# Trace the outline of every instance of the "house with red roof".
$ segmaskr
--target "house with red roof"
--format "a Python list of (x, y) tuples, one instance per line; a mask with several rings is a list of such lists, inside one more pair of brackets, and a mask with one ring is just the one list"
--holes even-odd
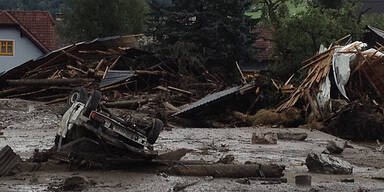
[(39, 57), (55, 49), (55, 33), (54, 31), (55, 21), (48, 11), (27, 11), (11, 10), (13, 11), (2, 10), (0, 13), (0, 73), (7, 71), (28, 61)]

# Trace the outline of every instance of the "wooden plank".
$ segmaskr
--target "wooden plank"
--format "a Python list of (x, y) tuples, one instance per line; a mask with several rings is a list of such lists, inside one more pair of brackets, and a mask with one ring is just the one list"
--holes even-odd
[(10, 85), (20, 86), (21, 85), (38, 85), (36, 86), (43, 85), (64, 85), (78, 83), (82, 83), (94, 81), (93, 79), (22, 79), (18, 80), (6, 80), (6, 82)]
[(173, 91), (175, 91), (183, 94), (192, 95), (193, 93), (189, 91), (184, 90), (170, 86), (167, 87), (167, 88)]

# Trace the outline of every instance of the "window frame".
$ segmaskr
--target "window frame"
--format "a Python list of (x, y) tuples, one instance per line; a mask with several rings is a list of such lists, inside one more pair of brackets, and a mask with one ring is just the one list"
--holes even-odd
[[(0, 56), (13, 56), (15, 55), (14, 51), (15, 53), (15, 41), (13, 40), (6, 40), (0, 39)], [(6, 44), (6, 51), (4, 52), (2, 52), (2, 45), (4, 41)], [(10, 42), (12, 45), (12, 52), (8, 52), (8, 48)]]

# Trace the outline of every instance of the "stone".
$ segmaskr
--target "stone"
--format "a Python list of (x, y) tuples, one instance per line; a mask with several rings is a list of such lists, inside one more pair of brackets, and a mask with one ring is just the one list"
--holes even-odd
[(340, 154), (344, 151), (346, 144), (346, 142), (340, 143), (342, 142), (328, 141), (328, 143), (326, 147), (326, 148), (330, 154)]
[(277, 144), (277, 142), (278, 138), (277, 133), (271, 132), (263, 133), (265, 132), (254, 132), (252, 136), (252, 144)]
[(226, 164), (232, 164), (234, 162), (235, 158), (233, 155), (226, 155), (226, 156), (220, 159), (217, 163)]
[(348, 162), (336, 157), (330, 155), (311, 152), (312, 153), (309, 153), (306, 159), (306, 165), (308, 168), (309, 172), (327, 174), (343, 174), (348, 175), (352, 174), (353, 170), (353, 166)]

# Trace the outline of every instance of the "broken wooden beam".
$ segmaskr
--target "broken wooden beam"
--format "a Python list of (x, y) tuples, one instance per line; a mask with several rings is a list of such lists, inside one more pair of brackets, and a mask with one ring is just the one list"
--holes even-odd
[(285, 168), (284, 166), (269, 164), (270, 165), (252, 164), (243, 165), (223, 164), (214, 164), (212, 165), (177, 165), (171, 168), (170, 174), (173, 174), (183, 176), (211, 176), (216, 177), (237, 178), (256, 177), (275, 178), (279, 178), (284, 176), (283, 172)]
[(164, 76), (168, 75), (168, 73), (164, 71), (151, 71), (141, 70), (137, 70), (136, 69), (135, 74), (140, 75), (151, 75), (160, 76)]
[(92, 79), (20, 79), (18, 80), (6, 80), (6, 82), (10, 85), (16, 86), (25, 85), (35, 86), (46, 85), (59, 85), (78, 84), (85, 83), (95, 81)]
[(142, 105), (148, 103), (148, 99), (137, 99), (139, 100), (122, 101), (113, 102), (103, 103), (103, 105), (109, 108), (117, 108), (130, 109), (135, 110)]
[(166, 87), (170, 90), (184, 94), (188, 95), (192, 95), (192, 92), (184, 90), (170, 86)]

